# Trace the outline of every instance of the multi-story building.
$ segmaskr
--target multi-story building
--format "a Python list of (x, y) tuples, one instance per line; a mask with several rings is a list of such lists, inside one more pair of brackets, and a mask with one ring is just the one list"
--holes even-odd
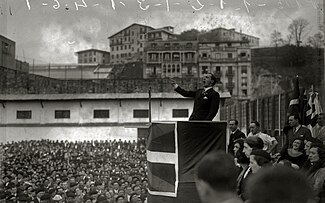
[(14, 69), (16, 68), (15, 55), (15, 42), (1, 35), (0, 36), (0, 66), (3, 67), (7, 68)]
[(149, 78), (156, 77), (160, 78), (173, 77), (177, 77), (181, 78), (188, 77), (198, 77), (197, 43), (197, 41), (188, 41), (168, 40), (163, 41), (148, 41), (145, 50), (144, 78)]
[(84, 50), (76, 52), (78, 59), (78, 64), (109, 64), (110, 62), (110, 52), (105, 51), (96, 49), (87, 49), (89, 50)]
[(198, 48), (199, 56), (198, 62), (199, 64), (199, 76), (202, 77), (206, 73), (210, 72), (214, 74), (217, 78), (223, 85), (224, 90), (228, 90), (232, 96), (240, 99), (244, 99), (248, 97), (251, 93), (250, 87), (251, 81), (251, 50), (248, 41), (222, 41), (218, 42), (199, 42)]
[(143, 61), (143, 53), (148, 31), (155, 29), (152, 27), (135, 23), (114, 34), (109, 37), (110, 49), (111, 56), (110, 60), (111, 64), (116, 64), (130, 62), (139, 61)]

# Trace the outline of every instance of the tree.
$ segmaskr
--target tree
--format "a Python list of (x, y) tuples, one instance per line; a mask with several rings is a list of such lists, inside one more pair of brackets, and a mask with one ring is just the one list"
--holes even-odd
[(315, 48), (318, 48), (322, 47), (323, 41), (324, 43), (324, 37), (322, 33), (320, 32), (317, 33), (312, 36), (308, 37), (307, 42), (310, 45)]
[(278, 45), (283, 45), (284, 41), (282, 38), (282, 36), (281, 32), (280, 32), (276, 30), (274, 30), (271, 34), (271, 44), (275, 46), (276, 47), (280, 46)]
[(291, 35), (297, 46), (300, 46), (307, 30), (309, 23), (306, 19), (300, 18), (294, 20), (293, 21), (289, 26), (288, 28), (289, 32)]
[(190, 29), (192, 30), (187, 30), (182, 32), (178, 37), (179, 40), (189, 41), (193, 40), (197, 40), (197, 38), (200, 32), (199, 31), (195, 29)]

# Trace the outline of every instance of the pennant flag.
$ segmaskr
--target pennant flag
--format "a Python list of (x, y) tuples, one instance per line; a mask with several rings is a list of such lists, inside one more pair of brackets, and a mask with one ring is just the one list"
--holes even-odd
[(195, 185), (195, 165), (202, 159), (204, 155), (214, 150), (226, 150), (226, 122), (203, 122), (183, 121), (185, 122), (161, 123), (152, 123), (148, 140), (147, 149), (148, 173), (149, 187), (148, 203), (182, 203), (186, 202), (195, 203), (201, 203)]
[(300, 98), (299, 81), (299, 77), (297, 76), (294, 82), (294, 89), (293, 94), (290, 101), (289, 106), (287, 113), (289, 115), (299, 115), (301, 118), (300, 111)]
[(306, 112), (306, 116), (307, 124), (309, 124), (313, 127), (315, 126), (317, 122), (317, 118), (320, 113), (322, 113), (322, 109), (320, 104), (318, 94), (317, 92), (312, 92), (310, 96), (308, 102)]
[(312, 134), (313, 137), (317, 137), (317, 130), (315, 129), (314, 128), (317, 122), (318, 114), (319, 116), (322, 112), (322, 110), (317, 92), (312, 92), (310, 95), (308, 102), (305, 108), (306, 112), (306, 117), (305, 119), (306, 123), (305, 123), (309, 128), (311, 130)]

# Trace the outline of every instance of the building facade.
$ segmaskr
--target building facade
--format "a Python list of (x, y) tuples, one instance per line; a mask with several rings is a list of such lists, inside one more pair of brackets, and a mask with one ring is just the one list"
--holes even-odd
[(223, 28), (220, 27), (220, 28), (213, 29), (206, 34), (202, 34), (202, 37), (200, 35), (199, 38), (201, 38), (205, 36), (203, 35), (208, 35), (210, 39), (210, 42), (212, 37), (213, 41), (247, 41), (250, 47), (258, 47), (259, 45), (259, 38), (257, 37), (245, 34), (240, 31), (240, 32), (235, 31), (235, 29), (233, 28), (229, 29)]
[(76, 52), (78, 60), (77, 64), (109, 64), (110, 62), (110, 52), (105, 51), (96, 49), (87, 49), (89, 50), (84, 50)]
[(250, 96), (251, 92), (250, 88), (251, 82), (251, 50), (249, 45), (247, 42), (239, 41), (224, 41), (220, 42), (200, 42), (198, 46), (199, 58), (199, 76), (202, 77), (206, 73), (211, 72), (216, 76), (219, 83), (222, 83), (224, 91), (229, 91), (232, 96), (239, 99), (246, 99)]
[[(140, 136), (144, 129), (149, 127), (149, 103), (148, 94), (136, 93), (138, 94), (74, 94), (30, 95), (0, 95), (0, 133), (0, 143), (22, 140), (48, 139), (76, 141), (85, 140), (106, 140), (111, 139), (134, 140)], [(151, 99), (151, 122), (178, 121), (186, 121), (192, 111), (193, 99), (185, 98), (175, 93), (153, 93)], [(221, 92), (220, 96), (222, 100), (230, 96)], [(220, 117), (219, 113), (214, 120), (219, 121)]]
[(112, 35), (108, 38), (109, 40), (111, 57), (110, 60), (111, 64), (116, 64), (130, 62), (139, 61), (143, 60), (145, 41), (146, 43), (147, 35), (148, 31), (153, 30), (154, 28), (144, 25), (134, 23), (122, 30)]
[(16, 68), (15, 55), (15, 42), (1, 35), (0, 36), (0, 64), (1, 66), (7, 68), (14, 69)]
[(155, 77), (160, 78), (177, 77), (181, 78), (190, 77), (198, 77), (198, 66), (197, 41), (189, 41), (167, 40), (164, 41), (148, 41), (146, 45), (145, 52), (144, 78), (150, 78)]

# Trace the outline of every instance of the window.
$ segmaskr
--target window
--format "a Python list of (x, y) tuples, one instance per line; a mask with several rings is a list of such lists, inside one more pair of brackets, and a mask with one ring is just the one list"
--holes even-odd
[(202, 58), (207, 58), (207, 53), (202, 53)]
[(149, 113), (147, 109), (139, 109), (137, 110), (133, 110), (133, 117), (136, 118), (148, 118)]
[(70, 110), (55, 110), (55, 119), (61, 119), (70, 118)]
[(228, 58), (232, 58), (232, 53), (228, 53)]
[(172, 117), (175, 118), (181, 118), (186, 117), (184, 118), (188, 117), (188, 109), (173, 109), (172, 112)]
[(247, 66), (242, 66), (241, 71), (242, 74), (247, 74)]
[(94, 58), (94, 62), (96, 62), (96, 58)]
[(111, 51), (114, 51), (114, 47), (112, 45)]
[(32, 117), (32, 111), (28, 110), (29, 111), (17, 111), (16, 116), (17, 119), (31, 119)]
[(110, 117), (110, 113), (108, 109), (104, 109), (106, 110), (94, 110), (94, 118), (108, 118)]
[(3, 53), (9, 53), (10, 49), (10, 45), (8, 43), (4, 42), (2, 42), (2, 47)]

